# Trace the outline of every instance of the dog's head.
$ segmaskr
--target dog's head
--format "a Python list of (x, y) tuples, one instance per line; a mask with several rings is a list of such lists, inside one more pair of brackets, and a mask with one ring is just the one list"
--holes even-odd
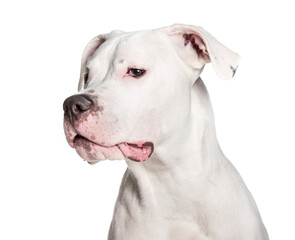
[(105, 35), (100, 35), (91, 40), (85, 48), (82, 59), (79, 87), (79, 93), (66, 99), (64, 103), (64, 127), (67, 140), (71, 147), (75, 148), (79, 155), (90, 163), (106, 159), (119, 159), (126, 158), (136, 161), (142, 161), (147, 160), (162, 142), (168, 139), (182, 129), (185, 125), (190, 113), (191, 93), (191, 88), (194, 82), (199, 76), (205, 64), (211, 61), (218, 75), (222, 78), (229, 79), (235, 74), (239, 58), (237, 54), (229, 50), (203, 29), (198, 27), (183, 25), (172, 25), (174, 26), (153, 30), (128, 33), (115, 31)]

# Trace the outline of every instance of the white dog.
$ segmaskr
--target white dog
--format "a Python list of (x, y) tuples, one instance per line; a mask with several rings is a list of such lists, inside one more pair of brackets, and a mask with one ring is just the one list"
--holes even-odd
[(108, 240), (267, 240), (268, 236), (255, 203), (239, 174), (223, 154), (216, 138), (213, 114), (209, 97), (203, 82), (199, 77), (206, 63), (211, 62), (218, 76), (224, 79), (229, 79), (233, 77), (238, 66), (239, 56), (224, 46), (201, 27), (182, 25), (175, 25), (153, 30), (128, 33), (117, 31), (95, 37), (87, 46), (82, 57), (81, 75), (79, 85), (79, 93), (66, 99), (64, 105), (65, 115), (64, 124), (67, 141), (83, 159), (92, 164), (105, 159), (125, 159), (128, 166), (122, 182), (109, 233)]

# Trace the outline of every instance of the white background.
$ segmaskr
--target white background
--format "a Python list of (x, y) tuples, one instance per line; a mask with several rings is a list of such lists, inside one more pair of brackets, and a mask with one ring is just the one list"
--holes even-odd
[(294, 16), (294, 8), (291, 1), (253, 1), (196, 1), (125, 1), (36, 1), (2, 1), (0, 5), (0, 46), (1, 86), (0, 101), (1, 107), (0, 142), (0, 239), (7, 240), (29, 239), (33, 240), (62, 239), (106, 239), (121, 178), (126, 167), (124, 161), (105, 161), (93, 166), (87, 164), (66, 144), (62, 124), (63, 118), (62, 103), (65, 98), (76, 92), (78, 80), (81, 54), (87, 42), (95, 35), (117, 29), (128, 31), (156, 28), (177, 23), (184, 23), (202, 26), (224, 44), (241, 55), (241, 61), (235, 78), (229, 81), (219, 80), (211, 65), (207, 66), (202, 76), (210, 94), (214, 110), (218, 137), (221, 147), (227, 156), (239, 170), (257, 203), (271, 239), (294, 239), (294, 226), (295, 204), (294, 189), (295, 177), (294, 170), (295, 152), (294, 148), (295, 124), (294, 104), (295, 98), (294, 55), (295, 51)]

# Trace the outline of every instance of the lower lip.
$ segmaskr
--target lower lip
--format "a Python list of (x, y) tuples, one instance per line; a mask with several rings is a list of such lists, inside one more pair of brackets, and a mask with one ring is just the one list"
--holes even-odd
[(80, 147), (84, 148), (86, 151), (90, 151), (91, 150), (90, 148), (90, 144), (96, 144), (94, 143), (80, 135), (78, 135), (74, 138), (73, 143), (75, 147), (75, 148)]
[(73, 140), (73, 144), (75, 149), (76, 149), (78, 154), (84, 159), (91, 160), (97, 160), (97, 158), (102, 159), (113, 159), (114, 156), (118, 156), (118, 152), (120, 152), (120, 155), (123, 154), (121, 157), (125, 156), (131, 160), (139, 162), (146, 161), (151, 155), (153, 151), (153, 144), (149, 142), (137, 142), (136, 144), (132, 143), (120, 143), (116, 145), (112, 146), (103, 146), (93, 142), (90, 140), (78, 134)]
[(76, 150), (79, 155), (84, 159), (90, 163), (94, 163), (94, 162), (108, 159), (113, 160), (117, 159), (118, 160), (124, 158), (124, 157), (118, 147), (119, 146), (110, 146), (108, 147), (97, 144), (81, 136), (76, 136), (73, 142)]
[(76, 145), (76, 143), (85, 142), (91, 143), (97, 145), (99, 145), (95, 143), (84, 137), (80, 135), (76, 135), (73, 140), (74, 145)]

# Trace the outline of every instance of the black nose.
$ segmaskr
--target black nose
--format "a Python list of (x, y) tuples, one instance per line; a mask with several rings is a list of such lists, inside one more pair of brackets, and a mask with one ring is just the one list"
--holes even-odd
[(85, 94), (82, 94), (78, 95), (74, 95), (68, 98), (64, 101), (63, 106), (65, 117), (69, 118), (71, 121), (76, 120), (80, 117), (79, 116), (91, 108), (94, 104), (94, 102), (91, 96)]

